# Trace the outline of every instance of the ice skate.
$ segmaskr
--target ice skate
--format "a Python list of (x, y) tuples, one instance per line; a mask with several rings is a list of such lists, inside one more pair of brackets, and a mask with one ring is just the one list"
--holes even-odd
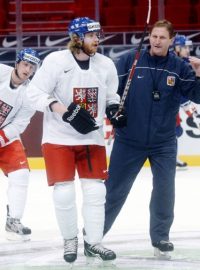
[(7, 236), (7, 239), (10, 240), (16, 241), (17, 240), (28, 241), (30, 240), (31, 230), (30, 228), (24, 226), (19, 219), (11, 218), (12, 217), (7, 217), (6, 225), (5, 228)]
[(65, 238), (64, 241), (64, 256), (63, 256), (65, 261), (72, 267), (74, 262), (77, 258), (78, 241), (78, 239), (76, 236), (75, 238), (66, 240)]
[(103, 262), (104, 266), (108, 266), (113, 264), (113, 260), (117, 259), (116, 258), (116, 254), (111, 250), (104, 247), (100, 244), (92, 245), (88, 244), (85, 240), (84, 242), (84, 255), (85, 255), (87, 259), (87, 263), (90, 264), (96, 259), (94, 258), (100, 259), (101, 262)]
[(188, 168), (188, 164), (187, 163), (182, 161), (179, 159), (177, 159), (176, 164), (176, 169), (179, 170), (187, 170)]
[(154, 248), (154, 256), (158, 259), (168, 260), (172, 258), (171, 257), (169, 253), (170, 251), (171, 253), (174, 249), (174, 247), (172, 243), (168, 241), (162, 240), (161, 241), (154, 243), (152, 243), (152, 244)]
[(31, 230), (30, 228), (26, 227), (21, 223), (20, 219), (10, 217), (9, 212), (9, 206), (7, 206), (7, 218), (5, 227), (7, 238), (8, 240), (17, 241), (17, 240), (28, 241), (30, 240)]

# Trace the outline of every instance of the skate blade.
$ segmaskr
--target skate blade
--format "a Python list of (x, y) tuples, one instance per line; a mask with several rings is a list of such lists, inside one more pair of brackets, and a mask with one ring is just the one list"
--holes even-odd
[(90, 266), (94, 265), (95, 261), (95, 257), (86, 256), (86, 263), (89, 267)]
[(116, 268), (115, 260), (113, 260), (103, 261), (99, 256), (91, 257), (87, 256), (89, 257), (86, 257), (86, 265), (89, 267), (107, 268)]
[(70, 263), (67, 263), (66, 268), (67, 269), (73, 269), (74, 265), (74, 262)]
[(6, 239), (10, 241), (22, 241), (24, 242), (29, 241), (31, 240), (30, 235), (30, 234), (25, 235), (21, 235), (13, 232), (7, 232), (6, 230)]
[(156, 259), (161, 260), (171, 260), (171, 254), (170, 256), (169, 252), (165, 251), (167, 252), (160, 251), (158, 248), (154, 248), (154, 255)]
[(115, 267), (116, 269), (116, 265), (115, 260), (110, 260), (108, 261), (102, 261), (102, 266), (100, 267), (106, 268), (110, 268), (108, 269), (112, 268), (114, 269)]

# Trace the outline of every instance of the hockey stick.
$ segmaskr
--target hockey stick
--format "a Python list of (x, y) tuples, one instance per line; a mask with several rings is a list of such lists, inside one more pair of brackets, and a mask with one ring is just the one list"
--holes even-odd
[[(126, 98), (128, 93), (133, 76), (134, 75), (136, 66), (139, 59), (141, 50), (144, 40), (148, 27), (150, 19), (151, 7), (151, 0), (148, 0), (148, 10), (147, 17), (144, 29), (139, 45), (137, 49), (133, 63), (130, 70), (129, 74), (124, 90), (119, 107), (118, 111), (117, 112), (114, 117), (115, 117), (120, 114), (120, 113), (123, 109), (125, 101)], [(113, 127), (110, 136), (108, 140), (108, 144), (109, 146), (111, 142), (114, 134), (114, 130)]]

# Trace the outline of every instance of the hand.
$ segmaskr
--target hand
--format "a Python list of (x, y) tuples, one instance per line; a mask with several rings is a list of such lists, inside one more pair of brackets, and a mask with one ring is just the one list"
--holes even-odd
[(200, 59), (196, 57), (192, 56), (189, 56), (189, 61), (192, 67), (196, 74), (196, 76), (200, 77)]
[(193, 114), (196, 110), (196, 108), (194, 104), (189, 100), (188, 101), (182, 104), (181, 103), (181, 108), (183, 108), (183, 109), (188, 116), (191, 117), (192, 117)]
[(114, 128), (122, 128), (126, 126), (127, 126), (127, 117), (124, 111), (121, 111), (118, 115), (111, 118), (110, 121)]
[(3, 130), (0, 130), (0, 147), (4, 147), (9, 140), (6, 136)]
[(90, 115), (91, 114), (79, 105), (72, 102), (69, 106), (68, 109), (68, 111), (64, 113), (62, 117), (63, 121), (67, 122), (68, 123), (77, 131), (82, 134), (86, 134), (93, 131), (98, 129), (99, 128), (96, 124), (96, 122), (94, 118)]
[(106, 114), (108, 119), (111, 120), (112, 117), (115, 116), (119, 109), (119, 104), (113, 104), (109, 105), (106, 109)]
[(114, 128), (121, 128), (126, 126), (127, 124), (127, 117), (125, 111), (123, 110), (119, 112), (119, 104), (112, 104), (106, 108), (106, 114), (107, 116)]

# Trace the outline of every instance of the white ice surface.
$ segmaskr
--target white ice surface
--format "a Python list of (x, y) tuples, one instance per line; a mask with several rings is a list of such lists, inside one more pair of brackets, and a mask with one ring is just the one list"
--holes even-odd
[[(195, 167), (191, 167), (186, 171), (178, 171), (176, 178), (176, 193), (175, 216), (174, 222), (171, 231), (171, 239), (175, 246), (171, 261), (161, 261), (153, 259), (153, 250), (151, 246), (148, 232), (149, 230), (149, 203), (152, 185), (152, 176), (149, 168), (142, 169), (135, 182), (126, 203), (111, 230), (105, 238), (103, 243), (108, 247), (113, 249), (117, 254), (117, 258), (115, 264), (116, 269), (158, 270), (162, 269), (167, 270), (192, 270), (196, 269), (200, 270), (200, 214), (199, 210), (200, 202), (200, 168)], [(31, 173), (28, 197), (23, 220), (23, 224), (32, 228), (32, 240), (26, 243), (6, 241), (4, 232), (6, 213), (6, 205), (7, 199), (6, 195), (7, 183), (6, 177), (0, 173), (0, 249), (0, 269), (9, 270), (24, 270), (33, 269), (44, 270), (49, 269), (56, 270), (67, 269), (67, 266), (62, 257), (63, 255), (62, 239), (57, 226), (52, 199), (52, 188), (47, 186), (45, 171), (41, 170), (36, 170)], [(80, 211), (81, 207), (81, 193), (78, 179), (76, 180), (77, 186), (77, 203), (79, 206), (79, 215), (80, 243), (78, 260), (74, 265), (74, 269), (95, 269), (100, 267), (98, 264), (94, 266), (86, 266), (83, 251), (83, 244), (81, 232), (83, 225)], [(104, 266), (103, 269), (112, 269)]]

